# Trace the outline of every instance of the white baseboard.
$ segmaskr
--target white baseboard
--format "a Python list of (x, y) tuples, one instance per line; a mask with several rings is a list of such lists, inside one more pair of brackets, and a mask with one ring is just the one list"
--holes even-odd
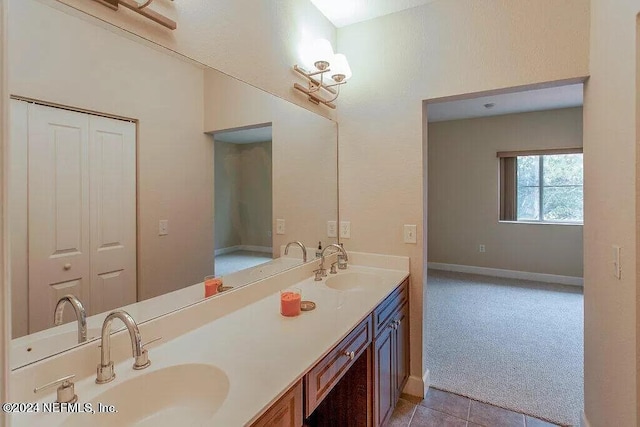
[(257, 246), (246, 245), (242, 245), (240, 246), (240, 250), (256, 252), (260, 252), (272, 254), (273, 253), (273, 249), (271, 247)]
[(428, 262), (426, 266), (430, 269), (475, 274), (507, 278), (536, 281), (550, 283), (578, 286), (583, 286), (583, 278), (579, 277), (557, 275), (529, 272), (490, 268), (473, 266)]
[(430, 385), (429, 380), (429, 370), (427, 370), (422, 378), (415, 376), (410, 376), (403, 390), (403, 393), (413, 396), (419, 397), (424, 400)]
[(215, 256), (221, 255), (238, 251), (247, 251), (268, 253), (271, 254), (273, 249), (270, 247), (259, 246), (245, 245), (237, 245), (233, 246), (224, 248), (216, 249), (214, 253)]
[(591, 427), (591, 425), (588, 420), (584, 411), (582, 411), (581, 416), (581, 418), (580, 427)]

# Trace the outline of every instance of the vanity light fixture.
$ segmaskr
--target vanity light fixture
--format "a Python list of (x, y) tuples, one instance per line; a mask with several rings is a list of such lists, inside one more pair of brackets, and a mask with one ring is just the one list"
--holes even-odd
[(151, 20), (172, 30), (176, 30), (177, 26), (176, 22), (159, 13), (147, 8), (154, 0), (95, 0), (95, 1), (108, 7), (114, 10), (118, 10), (119, 4)]
[[(323, 104), (330, 108), (335, 109), (336, 107), (333, 102), (338, 98), (340, 91), (340, 86), (346, 84), (347, 80), (353, 75), (345, 55), (341, 54), (334, 54), (330, 42), (325, 39), (316, 39), (305, 49), (303, 62), (302, 66), (294, 65), (293, 70), (308, 80), (308, 87), (294, 82), (295, 89), (307, 95), (310, 102), (317, 104)], [(329, 99), (322, 97), (322, 91), (328, 92), (332, 97)]]

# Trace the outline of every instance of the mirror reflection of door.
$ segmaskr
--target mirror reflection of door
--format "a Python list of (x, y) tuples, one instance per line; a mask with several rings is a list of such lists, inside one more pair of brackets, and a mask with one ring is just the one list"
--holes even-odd
[(214, 133), (214, 205), (215, 275), (222, 276), (267, 262), (273, 259), (272, 227), (272, 128), (270, 124), (255, 127), (229, 130)]
[[(71, 294), (80, 299), (89, 315), (102, 312), (134, 302), (136, 298), (136, 125), (130, 122), (16, 100), (11, 101), (12, 138), (17, 152), (12, 154), (13, 184), (12, 190), (18, 192), (18, 185), (27, 189), (18, 210), (11, 211), (12, 243), (18, 243), (12, 251), (12, 266), (13, 290), (19, 297), (20, 305), (13, 308), (23, 315), (13, 318), (19, 321), (19, 335), (36, 332), (53, 326), (53, 314), (57, 301), (64, 295)], [(66, 310), (64, 321), (76, 320), (72, 310)]]

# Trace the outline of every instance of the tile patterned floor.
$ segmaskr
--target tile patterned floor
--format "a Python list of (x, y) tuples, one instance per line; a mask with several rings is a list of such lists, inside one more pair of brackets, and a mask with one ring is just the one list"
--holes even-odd
[(557, 427), (557, 425), (546, 422), (542, 420), (477, 401), (461, 396), (436, 389), (430, 388), (426, 398), (420, 402), (417, 398), (403, 395), (386, 427), (520, 427)]

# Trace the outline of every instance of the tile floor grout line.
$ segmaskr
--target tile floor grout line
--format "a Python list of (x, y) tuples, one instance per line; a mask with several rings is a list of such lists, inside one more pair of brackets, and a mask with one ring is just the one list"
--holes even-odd
[(467, 424), (468, 424), (470, 416), (470, 411), (472, 400), (468, 398), (469, 400), (467, 415), (466, 420), (467, 420)]
[(414, 408), (408, 423), (407, 426), (408, 427), (410, 427), (412, 421), (418, 406), (417, 404), (413, 406), (415, 407)]

